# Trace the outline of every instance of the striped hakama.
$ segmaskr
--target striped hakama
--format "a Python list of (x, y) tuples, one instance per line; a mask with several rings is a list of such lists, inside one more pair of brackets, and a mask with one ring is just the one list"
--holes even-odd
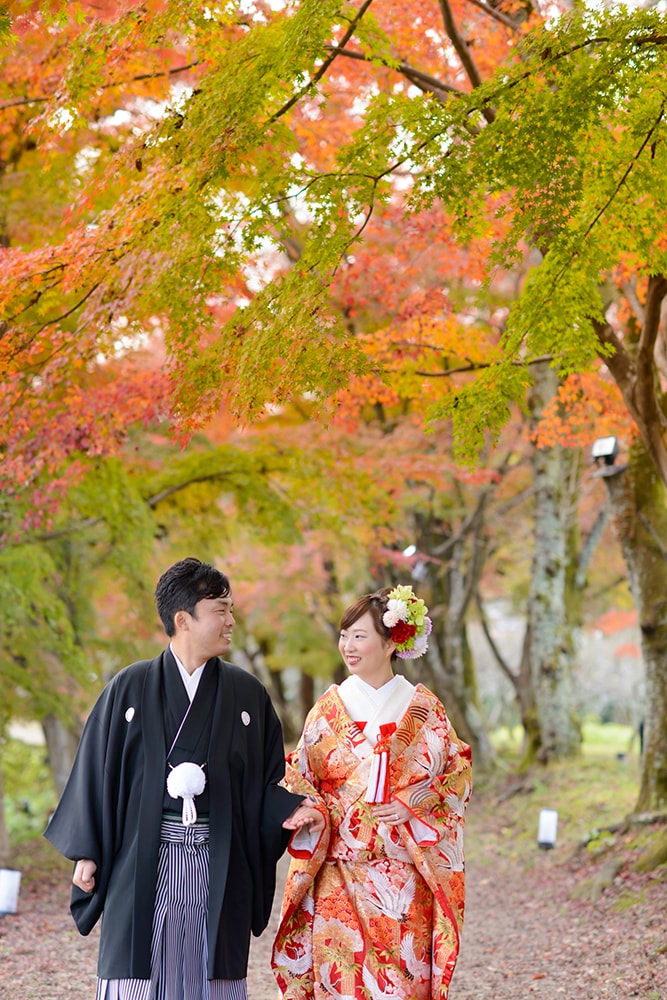
[(186, 827), (178, 820), (162, 819), (151, 953), (151, 979), (134, 979), (98, 980), (96, 1000), (247, 1000), (246, 980), (207, 980), (208, 944), (207, 937), (209, 885), (209, 829), (207, 823), (199, 821), (194, 826)]

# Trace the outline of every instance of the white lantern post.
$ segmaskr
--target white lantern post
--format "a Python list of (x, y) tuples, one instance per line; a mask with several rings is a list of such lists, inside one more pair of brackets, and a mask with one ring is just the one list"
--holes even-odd
[(554, 847), (556, 842), (558, 819), (558, 814), (556, 810), (552, 809), (542, 809), (539, 814), (538, 833), (537, 839), (539, 847), (546, 850)]
[(14, 869), (0, 868), (0, 916), (16, 913), (21, 876), (21, 872)]

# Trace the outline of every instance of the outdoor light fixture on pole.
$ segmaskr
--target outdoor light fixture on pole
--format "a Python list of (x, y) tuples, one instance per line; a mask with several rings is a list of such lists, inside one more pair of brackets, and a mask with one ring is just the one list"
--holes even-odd
[(615, 463), (619, 451), (617, 438), (613, 435), (596, 439), (593, 443), (591, 451), (591, 455), (595, 464), (598, 468), (594, 475), (605, 478), (614, 476), (625, 470), (626, 465), (617, 466)]
[(604, 460), (604, 464), (608, 466), (614, 465), (618, 450), (617, 440), (615, 436), (610, 436), (596, 439), (592, 446), (592, 457), (596, 464), (600, 464), (600, 460)]

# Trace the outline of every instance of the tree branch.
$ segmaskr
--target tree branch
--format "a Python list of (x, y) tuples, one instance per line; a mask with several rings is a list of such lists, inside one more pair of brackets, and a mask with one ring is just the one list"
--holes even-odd
[(432, 554), (442, 561), (446, 559), (451, 551), (460, 543), (471, 530), (475, 528), (483, 512), (488, 496), (488, 491), (482, 491), (478, 497), (476, 505), (474, 509), (462, 523), (458, 531), (432, 550)]
[(490, 492), (485, 491), (482, 498), (482, 503), (479, 508), (479, 516), (474, 527), (472, 541), (472, 554), (469, 563), (469, 570), (465, 584), (462, 606), (464, 616), (475, 593), (477, 593), (487, 549), (487, 543), (483, 535), (484, 517), (484, 510)]
[(593, 592), (588, 592), (591, 601), (595, 600), (609, 592), (619, 585), (628, 583), (628, 578), (624, 574), (623, 576), (619, 576), (599, 589)]
[(492, 653), (502, 671), (507, 677), (515, 688), (517, 681), (517, 676), (506, 661), (491, 634), (488, 620), (485, 613), (481, 596), (478, 588), (475, 593), (475, 599), (483, 632)]
[(490, 7), (482, 0), (469, 0), (469, 2), (473, 4), (500, 23), (509, 28), (515, 32), (519, 31), (519, 25), (510, 17)]
[[(667, 294), (667, 278), (663, 275), (652, 275), (649, 279), (647, 294), (644, 309), (644, 315), (638, 348), (639, 358), (646, 358), (652, 371), (651, 361), (660, 326), (662, 302)], [(642, 373), (638, 371), (640, 379)]]
[[(643, 442), (663, 482), (667, 485), (667, 421), (658, 396), (659, 389), (652, 364), (653, 349), (639, 352), (636, 367), (633, 363), (622, 342), (608, 323), (594, 320), (593, 325), (601, 345), (611, 346), (614, 350), (608, 355), (601, 351), (600, 355), (621, 392), (626, 406), (636, 424)], [(654, 322), (654, 313), (659, 313), (659, 305), (667, 293), (667, 280), (662, 276), (653, 276), (649, 282), (649, 291), (653, 290), (650, 300), (647, 295), (646, 314), (651, 310), (651, 321)], [(648, 330), (644, 339), (646, 345), (654, 344)]]
[(636, 285), (631, 284), (628, 280), (622, 284), (622, 290), (628, 301), (640, 325), (644, 323), (644, 308), (639, 299), (636, 289)]
[[(8, 328), (11, 323), (38, 302), (42, 295), (54, 288), (59, 283), (60, 277), (50, 284), (35, 291), (25, 305), (15, 313), (3, 319)], [(63, 263), (44, 270), (41, 274), (32, 274), (25, 277), (17, 282), (19, 286), (26, 283), (36, 277), (43, 277), (59, 270), (64, 272), (67, 266)]]
[(665, 336), (667, 325), (667, 313), (666, 302), (663, 300), (661, 313), (662, 317), (661, 321), (660, 332), (656, 340), (654, 355), (655, 363), (658, 374), (661, 379), (667, 379), (667, 346)]
[[(457, 53), (467, 75), (474, 89), (481, 86), (482, 78), (470, 52), (468, 44), (458, 30), (451, 8), (449, 0), (438, 0), (445, 30)], [(494, 111), (489, 106), (483, 106), (482, 112), (487, 122), (491, 123), (495, 117)]]
[(626, 182), (631, 172), (644, 150), (651, 140), (655, 132), (664, 116), (664, 104), (661, 108), (657, 118), (649, 130), (637, 151), (606, 202), (600, 209), (587, 228), (582, 238), (585, 240), (599, 220), (613, 202), (621, 188)]
[(521, 491), (513, 497), (496, 507), (496, 516), (503, 516), (513, 508), (534, 497), (537, 491), (537, 487), (533, 485)]
[[(166, 488), (143, 500), (149, 508), (154, 509), (162, 501), (194, 484), (213, 481), (220, 479), (233, 478), (233, 473), (222, 470), (217, 472), (195, 476), (182, 482)], [(35, 541), (46, 542), (70, 535), (98, 525), (104, 523), (104, 517), (90, 517), (62, 528), (47, 532), (34, 536)], [(263, 469), (264, 474), (269, 470)]]
[(47, 321), (36, 331), (36, 336), (45, 329), (58, 323), (67, 318), (77, 311), (97, 289), (100, 286), (101, 282), (97, 282), (86, 292), (84, 296), (69, 309), (60, 315), (52, 319)]
[[(654, 365), (654, 349), (660, 326), (662, 302), (667, 294), (667, 278), (663, 275), (652, 275), (649, 280), (645, 306), (645, 316), (640, 335), (636, 363), (635, 399), (637, 408), (653, 441), (656, 434), (662, 440), (667, 428), (667, 421), (658, 397), (659, 390), (656, 380)], [(664, 451), (664, 440), (661, 445)]]
[[(543, 59), (554, 65), (562, 60), (567, 58), (588, 47), (610, 43), (612, 39), (607, 36), (595, 36), (586, 39), (560, 52), (555, 53), (547, 51), (542, 54)], [(484, 113), (484, 108), (492, 100), (505, 90), (511, 90), (530, 78), (534, 71), (532, 67), (520, 73), (514, 78), (502, 83), (494, 93), (487, 96), (477, 110)], [(652, 33), (645, 36), (633, 38), (635, 46), (651, 44), (658, 46), (667, 44), (667, 35), (663, 36)]]
[(667, 551), (659, 534), (643, 513), (644, 512), (638, 510), (637, 517), (644, 525), (656, 544), (657, 549), (659, 550), (665, 562), (667, 563)]
[(435, 96), (442, 94), (452, 94), (460, 96), (466, 96), (463, 91), (415, 68), (402, 60), (397, 67), (388, 61), (368, 56), (361, 52), (334, 46), (326, 46), (328, 50), (350, 59), (367, 62), (379, 62), (404, 76), (412, 83), (423, 91), (431, 93)]
[(230, 473), (222, 471), (211, 473), (203, 474), (166, 488), (151, 497), (146, 498), (145, 502), (151, 509), (155, 508), (160, 502), (192, 485), (230, 477)]
[[(423, 377), (432, 378), (449, 377), (455, 374), (486, 369), (490, 368), (500, 362), (487, 362), (485, 363), (472, 363), (440, 372), (429, 372), (416, 369), (415, 374)], [(544, 355), (528, 360), (515, 359), (510, 362), (513, 366), (525, 367), (549, 361), (553, 361), (556, 355)]]
[[(333, 63), (338, 53), (332, 52), (329, 58), (325, 59), (320, 68), (306, 86), (305, 86), (291, 98), (267, 120), (269, 125), (282, 116), (319, 82)], [(343, 49), (353, 35), (356, 28), (374, 0), (365, 0), (350, 22), (339, 46)]]
[[(651, 140), (660, 123), (664, 117), (665, 109), (663, 104), (657, 117), (622, 175), (604, 204), (600, 208), (585, 230), (580, 238), (579, 243), (583, 244), (599, 221), (616, 198), (620, 190), (625, 184), (644, 150)], [(569, 255), (553, 278), (551, 285), (551, 294), (554, 294), (557, 285), (561, 278), (569, 269), (573, 261), (580, 252), (575, 248)]]
[(583, 589), (586, 583), (586, 574), (594, 552), (609, 518), (609, 504), (605, 503), (599, 510), (593, 525), (584, 542), (579, 557), (575, 575), (575, 587), (578, 589)]
[(611, 353), (599, 352), (601, 358), (609, 370), (627, 402), (633, 416), (637, 416), (632, 396), (636, 374), (631, 358), (624, 345), (609, 323), (593, 319), (593, 325), (597, 338), (602, 346), (613, 349)]
[[(126, 80), (113, 81), (99, 85), (96, 89), (103, 90), (132, 83), (164, 76), (169, 76), (184, 72), (200, 64), (199, 60), (188, 64), (170, 69), (156, 72), (139, 74)], [(27, 97), (0, 104), (0, 111), (14, 107), (48, 102), (53, 95), (29, 98)]]

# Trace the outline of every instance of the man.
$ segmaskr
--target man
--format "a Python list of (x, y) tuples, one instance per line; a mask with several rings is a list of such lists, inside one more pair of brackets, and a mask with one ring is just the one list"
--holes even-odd
[(211, 566), (189, 557), (170, 567), (159, 579), (155, 594), (158, 611), (171, 644), (153, 660), (134, 663), (115, 676), (101, 694), (87, 722), (67, 786), (44, 835), (63, 854), (75, 862), (71, 910), (80, 933), (88, 934), (103, 913), (99, 953), (97, 1000), (244, 1000), (250, 932), (259, 935), (268, 922), (275, 888), (275, 866), (289, 839), (289, 832), (309, 824), (314, 833), (325, 825), (321, 813), (279, 785), (285, 771), (281, 727), (266, 691), (255, 677), (223, 660), (230, 650), (234, 623), (232, 593), (227, 577)]

